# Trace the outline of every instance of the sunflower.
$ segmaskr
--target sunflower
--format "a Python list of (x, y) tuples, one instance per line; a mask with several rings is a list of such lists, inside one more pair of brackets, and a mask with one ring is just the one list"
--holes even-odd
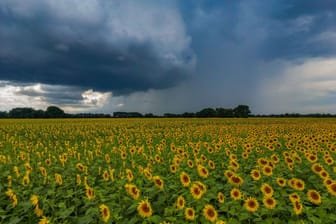
[(49, 224), (49, 220), (44, 216), (43, 216), (38, 223), (39, 224)]
[(177, 169), (177, 166), (176, 165), (172, 165), (170, 166), (170, 170), (172, 173), (176, 173)]
[(144, 172), (145, 175), (148, 180), (152, 180), (152, 175), (149, 169), (147, 167), (146, 169), (145, 167)]
[(209, 174), (208, 170), (206, 169), (207, 168), (201, 165), (198, 165), (197, 168), (198, 173), (200, 177), (207, 178)]
[(323, 169), (322, 165), (318, 163), (314, 163), (311, 168), (314, 173), (319, 174)]
[(191, 187), (190, 190), (193, 198), (195, 199), (199, 199), (201, 198), (203, 194), (201, 189), (200, 189), (199, 185), (198, 185), (194, 183)]
[(127, 178), (129, 182), (132, 182), (134, 177), (133, 178), (133, 174), (131, 170), (130, 169), (126, 169)]
[(257, 161), (259, 166), (264, 166), (268, 164), (268, 161), (267, 160), (263, 158), (259, 158)]
[(125, 160), (127, 156), (126, 152), (122, 152), (120, 155), (121, 159)]
[(299, 201), (300, 203), (300, 196), (296, 193), (291, 193), (289, 196), (290, 201), (293, 203), (296, 201)]
[(291, 188), (295, 189), (295, 185), (297, 180), (296, 178), (290, 178), (292, 179), (288, 180), (288, 184)]
[(207, 204), (203, 209), (203, 215), (205, 218), (206, 219), (210, 221), (210, 222), (214, 222), (217, 218), (217, 212), (213, 206), (209, 204)]
[(149, 217), (151, 216), (153, 212), (150, 204), (147, 199), (146, 200), (142, 200), (138, 205), (137, 210), (140, 216), (144, 218)]
[(183, 172), (180, 174), (180, 180), (181, 184), (185, 187), (189, 186), (191, 181), (190, 182), (190, 178), (187, 173)]
[(55, 176), (55, 180), (57, 185), (62, 185), (63, 182), (61, 174), (56, 173)]
[(22, 185), (25, 186), (29, 185), (30, 181), (30, 179), (29, 172), (27, 172), (24, 176), (22, 180)]
[(189, 168), (193, 168), (193, 161), (192, 160), (188, 160), (187, 163)]
[(268, 165), (265, 165), (262, 170), (264, 175), (269, 176), (270, 176), (274, 173), (272, 171), (272, 167)]
[(233, 200), (240, 200), (242, 198), (242, 194), (240, 190), (236, 188), (234, 188), (230, 191), (230, 195)]
[(195, 212), (193, 208), (192, 208), (189, 207), (185, 209), (185, 217), (187, 220), (191, 220), (191, 221), (195, 219)]
[(336, 182), (331, 183), (333, 184), (328, 185), (327, 190), (328, 188), (328, 192), (332, 194), (334, 196), (336, 196)]
[(303, 191), (305, 187), (305, 182), (302, 180), (298, 179), (295, 181), (294, 188), (296, 190)]
[(81, 163), (77, 163), (76, 166), (79, 171), (83, 172), (85, 169), (84, 165)]
[(222, 192), (218, 192), (217, 194), (218, 202), (222, 204), (222, 202), (223, 204), (225, 199), (223, 193)]
[(36, 207), (38, 204), (38, 196), (37, 195), (33, 195), (30, 197), (30, 201), (31, 201), (33, 206)]
[(94, 197), (95, 199), (95, 194), (94, 193), (93, 188), (89, 187), (91, 186), (86, 185), (86, 195), (89, 200), (93, 199)]
[(16, 207), (16, 206), (18, 203), (17, 197), (16, 196), (12, 189), (8, 189), (5, 193), (11, 200), (12, 202), (12, 206), (15, 207)]
[(265, 183), (263, 184), (262, 184), (261, 188), (261, 192), (266, 196), (272, 197), (271, 196), (273, 195), (274, 191), (272, 187), (266, 183)]
[(327, 156), (329, 157), (325, 158), (325, 160), (326, 164), (330, 166), (334, 164), (334, 159), (333, 161), (332, 157)]
[(259, 180), (261, 178), (261, 174), (260, 174), (259, 170), (253, 169), (250, 174), (251, 174), (251, 177), (255, 180)]
[(102, 204), (98, 207), (100, 208), (101, 216), (104, 222), (107, 223), (110, 218), (110, 211), (109, 207), (104, 204)]
[(185, 205), (185, 200), (183, 196), (179, 196), (177, 199), (176, 204), (176, 208), (179, 210), (183, 209)]
[(321, 197), (319, 193), (315, 190), (308, 190), (307, 195), (309, 201), (314, 204), (317, 205), (321, 203)]
[(211, 160), (209, 160), (208, 163), (209, 168), (211, 169), (215, 169), (215, 163)]
[(196, 181), (195, 184), (198, 185), (198, 186), (200, 189), (203, 195), (207, 190), (207, 189), (206, 185), (199, 181)]
[(40, 173), (41, 171), (42, 176), (46, 177), (47, 176), (47, 172), (45, 168), (43, 167), (39, 167)]
[(271, 157), (274, 163), (278, 163), (280, 160), (276, 154), (273, 154)]
[(264, 204), (266, 208), (270, 209), (274, 209), (276, 205), (276, 200), (273, 198), (268, 196), (263, 199), (263, 204)]
[(18, 167), (16, 166), (14, 166), (13, 169), (16, 175), (16, 177), (19, 177), (20, 175), (20, 171)]
[(81, 184), (81, 177), (78, 173), (76, 176), (76, 184), (79, 185)]
[(125, 187), (126, 191), (128, 194), (129, 195), (135, 200), (137, 200), (140, 196), (140, 191), (135, 185), (131, 184), (125, 184)]
[(156, 187), (162, 190), (164, 186), (164, 182), (163, 181), (160, 177), (161, 176), (154, 176), (153, 179), (154, 182)]
[(316, 155), (314, 154), (310, 154), (307, 156), (307, 160), (311, 163), (315, 163), (317, 160), (318, 159)]
[(285, 187), (286, 185), (286, 179), (282, 178), (277, 178), (276, 180), (278, 185), (281, 187)]
[(224, 176), (228, 179), (233, 175), (234, 175), (234, 172), (230, 171), (231, 170), (227, 170), (224, 172)]
[(329, 178), (329, 174), (326, 170), (322, 170), (319, 174), (322, 179), (324, 179)]
[(246, 198), (244, 205), (246, 210), (250, 212), (254, 212), (257, 211), (258, 207), (259, 209), (259, 204), (257, 200), (255, 198), (251, 197), (247, 199)]
[(47, 166), (50, 166), (51, 164), (51, 160), (50, 159), (46, 159), (45, 162)]
[(103, 177), (104, 181), (108, 181), (109, 179), (109, 174), (107, 170), (106, 169), (103, 173)]
[(38, 204), (34, 209), (34, 213), (35, 213), (37, 217), (41, 217), (43, 214), (43, 210), (39, 208)]
[(324, 179), (323, 184), (326, 188), (327, 187), (333, 183), (333, 180), (329, 178), (325, 178), (327, 179)]
[(12, 176), (9, 175), (7, 178), (9, 187), (12, 185)]
[(294, 201), (296, 202), (293, 202), (293, 208), (294, 212), (296, 215), (300, 215), (302, 212), (302, 208), (303, 208), (302, 204), (298, 201)]
[(239, 165), (236, 161), (232, 160), (230, 160), (229, 165), (230, 163), (229, 167), (230, 167), (235, 171), (237, 171), (238, 170), (240, 166)]

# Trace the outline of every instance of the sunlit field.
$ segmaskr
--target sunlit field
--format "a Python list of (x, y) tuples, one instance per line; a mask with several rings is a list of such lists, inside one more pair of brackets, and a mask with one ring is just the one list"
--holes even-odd
[(336, 127), (336, 119), (265, 119), (250, 118), (246, 119), (116, 119), (0, 120), (0, 223), (157, 223), (334, 223), (336, 216)]

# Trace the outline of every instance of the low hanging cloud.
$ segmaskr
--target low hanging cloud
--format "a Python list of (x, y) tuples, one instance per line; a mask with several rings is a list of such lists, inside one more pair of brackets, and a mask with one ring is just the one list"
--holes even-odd
[(91, 89), (83, 91), (81, 88), (75, 88), (71, 86), (66, 86), (28, 83), (16, 83), (5, 81), (0, 81), (0, 106), (1, 110), (9, 110), (16, 107), (32, 107), (38, 109), (45, 109), (51, 105), (60, 105), (67, 112), (74, 113), (72, 112), (94, 111), (96, 112), (108, 103), (110, 103), (112, 96), (112, 92), (103, 92), (95, 91)]
[(290, 63), (287, 61), (279, 61), (274, 63), (282, 69), (278, 69), (278, 73), (276, 78), (269, 78), (260, 83), (259, 90), (257, 94), (259, 98), (259, 102), (258, 104), (259, 110), (268, 113), (283, 113), (287, 112), (304, 113), (336, 113), (336, 88), (336, 57), (332, 57), (330, 58), (317, 58), (307, 59), (299, 63)]
[(0, 80), (6, 80), (18, 82), (36, 82), (45, 84), (75, 86), (87, 89), (91, 88), (102, 91), (112, 91), (116, 94), (130, 93), (136, 91), (144, 91), (150, 89), (160, 89), (174, 86), (187, 78), (195, 63), (195, 56), (190, 46), (191, 39), (187, 34), (176, 4), (150, 1), (127, 1), (62, 0), (58, 1), (48, 0), (1, 0), (0, 5), (0, 40), (1, 44), (0, 53)]

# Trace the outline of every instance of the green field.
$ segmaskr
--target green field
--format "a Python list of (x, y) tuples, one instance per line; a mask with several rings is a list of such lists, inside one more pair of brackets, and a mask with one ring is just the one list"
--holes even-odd
[(274, 119), (270, 118), (260, 119), (255, 118), (241, 119), (162, 119), (76, 119), (14, 120), (6, 119), (0, 120), (0, 223), (179, 223), (333, 223), (336, 219), (336, 166), (334, 162), (336, 154), (336, 119)]

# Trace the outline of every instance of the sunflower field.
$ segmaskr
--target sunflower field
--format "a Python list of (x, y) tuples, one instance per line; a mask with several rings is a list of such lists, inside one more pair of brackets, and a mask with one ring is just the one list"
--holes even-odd
[(272, 118), (226, 119), (154, 119), (75, 119), (15, 120), (5, 119), (0, 121), (0, 223), (82, 223), (233, 223), (335, 223), (336, 215), (336, 119), (276, 119)]

